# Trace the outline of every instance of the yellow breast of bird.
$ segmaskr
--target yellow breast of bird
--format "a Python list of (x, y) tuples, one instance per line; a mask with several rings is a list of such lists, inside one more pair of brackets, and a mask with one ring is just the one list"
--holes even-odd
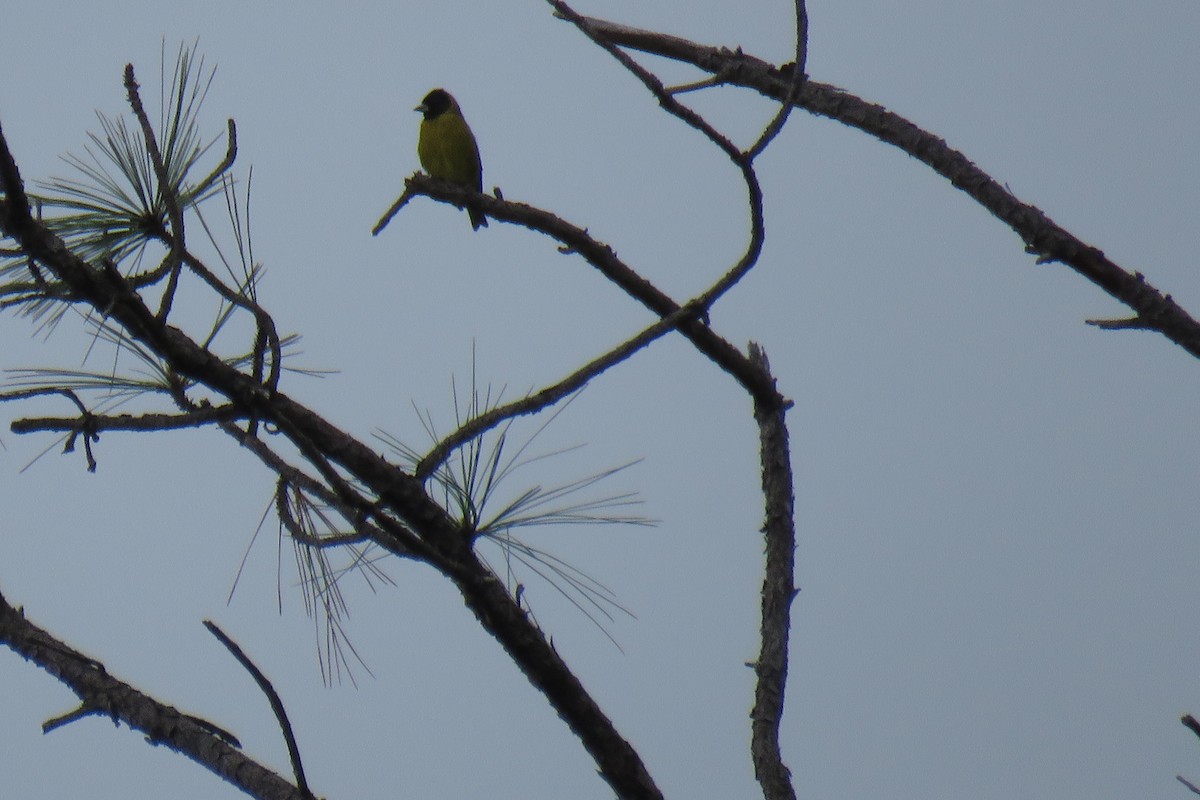
[(463, 117), (450, 113), (445, 113), (431, 120), (423, 120), (420, 127), (418, 153), (422, 166), (430, 175), (478, 191), (482, 191), (482, 174), (479, 153), (473, 136)]

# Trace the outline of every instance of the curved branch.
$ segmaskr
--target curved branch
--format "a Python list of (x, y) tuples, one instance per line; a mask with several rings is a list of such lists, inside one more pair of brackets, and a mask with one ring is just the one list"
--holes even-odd
[(664, 109), (704, 135), (725, 153), (736, 164), (744, 160), (744, 155), (729, 139), (718, 131), (699, 114), (675, 99), (666, 89), (658, 78), (631, 58), (600, 32), (594, 30), (592, 18), (582, 16), (562, 0), (547, 0), (558, 16), (569, 21), (594, 43), (603, 49), (642, 82), (657, 99)]
[(185, 264), (220, 296), (228, 302), (249, 312), (254, 318), (259, 332), (255, 347), (254, 368), (254, 376), (258, 381), (263, 382), (263, 363), (265, 350), (269, 348), (271, 355), (270, 371), (264, 383), (269, 390), (273, 390), (277, 387), (282, 367), (282, 349), (273, 318), (256, 302), (244, 294), (229, 287), (212, 273), (202, 261), (185, 248), (179, 251), (179, 258)]
[(699, 312), (691, 306), (685, 306), (678, 311), (660, 320), (622, 344), (590, 362), (557, 383), (519, 400), (492, 409), (468, 421), (438, 443), (415, 465), (414, 476), (423, 480), (436, 471), (456, 448), (477, 437), (508, 419), (537, 412), (580, 389), (594, 378), (616, 364), (629, 358), (638, 351), (664, 335), (690, 316), (696, 316)]
[(225, 156), (212, 172), (201, 181), (193, 191), (195, 195), (199, 196), (207, 190), (231, 168), (236, 158), (238, 151), (237, 147), (236, 124), (234, 119), (230, 118), (227, 122), (227, 151)]
[(211, 620), (204, 620), (203, 624), (227, 649), (234, 657), (249, 673), (266, 696), (283, 734), (298, 787), (303, 796), (309, 800), (314, 797), (308, 786), (294, 732), (281, 699), (270, 681), (245, 653), (239, 645)]
[[(680, 305), (623, 262), (609, 246), (592, 237), (587, 231), (537, 207), (477, 193), (417, 173), (406, 180), (406, 193), (424, 195), (449, 204), (464, 205), (467, 197), (477, 200), (476, 205), (489, 216), (537, 230), (560, 242), (564, 253), (577, 254), (629, 295), (661, 318), (671, 316), (685, 307), (700, 305), (698, 300)], [(676, 328), (700, 351), (741, 384), (756, 400), (766, 403), (784, 403), (770, 379), (746, 355), (700, 320), (684, 319)]]
[[(132, 63), (125, 66), (124, 81), (129, 103), (140, 126), (159, 186), (159, 193), (165, 203), (171, 223), (170, 231), (160, 230), (156, 234), (170, 250), (170, 279), (164, 293), (158, 317), (165, 321), (171, 307), (178, 278), (178, 263), (184, 263), (222, 297), (233, 305), (247, 310), (255, 319), (259, 334), (255, 347), (254, 374), (259, 381), (263, 380), (265, 351), (269, 348), (271, 355), (271, 368), (265, 384), (272, 389), (277, 386), (281, 367), (281, 348), (273, 319), (252, 300), (241, 293), (231, 289), (213, 275), (202, 262), (188, 251), (185, 243), (183, 213), (175, 187), (170, 185), (168, 172), (153, 130), (141, 100)], [(236, 155), (236, 128), (233, 120), (228, 120), (228, 146), (225, 158), (203, 183), (210, 183), (231, 166)]]
[[(557, 14), (571, 22), (592, 41), (611, 55), (646, 86), (666, 111), (702, 133), (725, 154), (739, 171), (746, 186), (750, 211), (751, 239), (743, 255), (733, 267), (707, 291), (697, 298), (695, 304), (706, 310), (748, 273), (757, 262), (765, 239), (762, 192), (752, 161), (781, 129), (789, 113), (790, 103), (784, 102), (780, 111), (749, 151), (743, 152), (698, 113), (678, 101), (651, 72), (640, 65), (612, 43), (592, 29), (590, 19), (578, 14), (564, 0), (547, 0), (555, 9)], [(801, 71), (785, 96), (789, 99), (803, 80)]]
[[(1200, 324), (1167, 295), (1146, 282), (1142, 274), (1126, 270), (1058, 225), (1039, 209), (1020, 200), (961, 153), (949, 147), (945, 141), (879, 105), (870, 103), (834, 86), (806, 81), (795, 104), (813, 113), (833, 119), (893, 145), (932, 168), (1016, 232), (1039, 263), (1060, 261), (1136, 312), (1141, 328), (1157, 331), (1200, 359)], [(626, 26), (588, 17), (588, 27), (610, 43), (685, 62), (718, 76), (726, 83), (742, 86), (782, 102), (792, 84), (791, 67), (779, 69), (767, 62), (741, 52), (694, 43), (685, 39)]]
[(781, 103), (781, 107), (755, 144), (746, 151), (746, 155), (749, 160), (754, 160), (778, 134), (782, 129), (806, 79), (806, 67), (808, 36), (808, 18), (804, 0), (795, 0), (795, 22), (796, 28), (795, 59), (792, 66), (792, 77), (787, 93)]

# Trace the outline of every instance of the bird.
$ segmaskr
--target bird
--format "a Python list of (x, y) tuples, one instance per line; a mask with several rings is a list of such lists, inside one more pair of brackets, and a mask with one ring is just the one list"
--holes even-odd
[[(414, 110), (422, 112), (418, 144), (418, 154), (421, 165), (431, 176), (482, 193), (482, 166), (477, 144), (456, 100), (445, 89), (437, 88), (429, 92)], [(470, 207), (468, 211), (473, 230), (488, 226), (484, 213)]]

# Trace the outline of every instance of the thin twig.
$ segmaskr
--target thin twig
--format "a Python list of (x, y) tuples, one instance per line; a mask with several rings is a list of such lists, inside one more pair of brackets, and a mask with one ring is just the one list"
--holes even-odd
[[(693, 302), (706, 311), (748, 273), (758, 261), (765, 238), (762, 189), (753, 166), (753, 157), (758, 154), (754, 149), (744, 153), (698, 113), (678, 101), (655, 76), (592, 27), (591, 20), (577, 13), (564, 0), (547, 0), (555, 9), (557, 14), (571, 22), (592, 41), (614, 57), (652, 92), (666, 111), (702, 133), (725, 153), (739, 171), (746, 186), (750, 216), (751, 237), (744, 254), (711, 288), (702, 294)], [(755, 146), (760, 153), (782, 126), (787, 116), (786, 103)], [(806, 40), (806, 32), (802, 37), (798, 30), (797, 41)]]
[(269, 680), (236, 643), (211, 620), (204, 620), (203, 624), (229, 651), (235, 658), (251, 675), (268, 700), (279, 724), (285, 740), (297, 785), (303, 796), (309, 800), (315, 800), (306, 780), (300, 755), (291, 724), (278, 694)]
[(148, 154), (158, 182), (159, 195), (166, 206), (172, 229), (172, 239), (181, 247), (184, 242), (183, 215), (178, 196), (170, 182), (169, 174), (152, 125), (146, 113), (140, 97), (139, 86), (135, 79), (133, 64), (129, 63), (124, 68), (124, 85), (127, 91), (127, 99), (142, 131)]
[(226, 301), (247, 311), (255, 318), (259, 336), (264, 338), (271, 355), (270, 371), (265, 383), (261, 380), (262, 368), (262, 357), (257, 339), (255, 349), (255, 376), (257, 381), (264, 384), (271, 392), (277, 388), (282, 366), (282, 351), (279, 338), (273, 318), (256, 302), (242, 293), (229, 287), (213, 274), (203, 262), (185, 248), (180, 253), (181, 260), (198, 276)]
[(175, 187), (170, 184), (170, 177), (151, 123), (145, 111), (135, 77), (133, 65), (129, 63), (125, 66), (124, 81), (128, 101), (142, 131), (147, 152), (150, 157), (158, 185), (158, 195), (165, 204), (170, 222), (170, 234), (166, 237), (169, 248), (168, 258), (164, 260), (164, 266), (169, 263), (170, 276), (161, 297), (158, 318), (164, 321), (168, 318), (179, 279), (179, 265), (178, 251), (183, 248), (185, 242), (183, 213)]
[[(286, 461), (259, 438), (249, 436), (235, 425), (226, 422), (222, 428), (256, 456), (283, 481), (310, 494), (334, 510), (365, 538), (378, 542), (391, 540), (390, 553), (403, 558), (418, 558), (417, 553), (404, 550), (398, 543), (415, 540), (417, 535), (396, 521), (385, 516), (377, 506), (359, 495), (352, 505), (327, 486)], [(372, 516), (385, 522), (386, 528), (371, 524), (367, 519)]]
[(41, 396), (52, 395), (60, 395), (69, 398), (83, 416), (90, 413), (86, 406), (73, 389), (59, 387), (36, 387), (34, 388), (0, 392), (0, 402), (15, 401)]
[(741, 151), (725, 136), (696, 112), (676, 100), (656, 76), (647, 70), (592, 27), (590, 18), (582, 16), (562, 0), (547, 0), (560, 17), (570, 22), (594, 43), (606, 51), (644, 84), (649, 91), (657, 98), (664, 109), (704, 135), (725, 152), (732, 161), (739, 163), (743, 158)]
[(795, 18), (796, 32), (795, 57), (790, 85), (777, 113), (754, 144), (745, 153), (747, 159), (752, 161), (765, 150), (768, 145), (779, 133), (787, 120), (795, 100), (799, 96), (806, 77), (806, 66), (808, 31), (808, 19), (804, 0), (795, 0)]
[[(530, 205), (486, 196), (488, 202), (480, 207), (489, 217), (516, 223), (547, 234), (563, 245), (563, 252), (577, 254), (630, 296), (661, 317), (670, 316), (688, 304), (680, 305), (639, 274), (617, 256), (612, 248), (591, 236), (588, 231), (564, 220), (552, 213)], [(775, 395), (775, 389), (739, 349), (716, 333), (701, 320), (684, 319), (677, 328), (698, 350), (731, 375), (753, 395), (769, 398)], [(456, 203), (463, 194), (458, 188), (418, 173), (406, 180), (413, 191), (449, 203)]]
[(439, 442), (416, 465), (413, 475), (423, 480), (437, 470), (455, 449), (509, 419), (523, 415), (533, 414), (570, 395), (611, 367), (625, 360), (697, 313), (693, 307), (684, 306), (623, 343), (585, 365), (560, 381), (520, 400), (494, 408), (470, 420)]
[(1198, 737), (1200, 737), (1200, 721), (1190, 714), (1185, 714), (1181, 719), (1181, 723), (1190, 730)]
[(292, 539), (306, 546), (318, 548), (327, 548), (362, 543), (370, 540), (366, 533), (359, 532), (339, 535), (321, 536), (310, 533), (293, 515), (287, 493), (292, 487), (282, 476), (277, 482), (275, 496), (275, 506), (277, 515)]
[(201, 195), (231, 168), (236, 158), (238, 150), (237, 148), (236, 123), (231, 117), (227, 122), (227, 151), (225, 157), (210, 174), (201, 181), (192, 193), (197, 196)]
[(400, 209), (410, 201), (415, 193), (406, 185), (405, 189), (400, 196), (376, 223), (371, 232), (373, 236), (377, 236), (390, 222), (393, 217), (398, 213)]
[[(183, 214), (175, 188), (169, 184), (169, 176), (152, 127), (141, 100), (132, 63), (125, 66), (125, 84), (129, 102), (142, 130), (159, 185), (159, 193), (166, 205), (171, 224), (171, 231), (161, 238), (178, 260), (184, 263), (227, 301), (250, 312), (254, 317), (259, 329), (259, 338), (256, 342), (254, 365), (256, 379), (262, 380), (264, 349), (269, 346), (271, 354), (271, 372), (266, 384), (271, 391), (278, 385), (281, 356), (278, 336), (272, 318), (249, 298), (228, 288), (207, 269), (200, 260), (187, 251), (185, 243)], [(178, 265), (173, 265), (168, 283), (163, 293), (158, 318), (166, 321), (178, 281)], [(228, 120), (229, 142), (225, 159), (206, 180), (214, 180), (230, 166), (236, 154), (235, 124)]]
[(42, 724), (42, 733), (47, 734), (76, 721), (92, 715), (105, 713), (102, 708), (82, 704), (73, 710), (64, 714), (45, 720)]

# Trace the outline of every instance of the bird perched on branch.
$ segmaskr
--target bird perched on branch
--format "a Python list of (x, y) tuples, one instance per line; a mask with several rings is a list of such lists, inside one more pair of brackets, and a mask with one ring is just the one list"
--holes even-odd
[[(423, 113), (418, 142), (418, 155), (422, 166), (431, 176), (482, 193), (482, 166), (477, 144), (457, 102), (448, 92), (441, 88), (430, 91), (415, 109)], [(470, 207), (468, 211), (474, 231), (487, 226), (487, 220), (482, 212)]]

